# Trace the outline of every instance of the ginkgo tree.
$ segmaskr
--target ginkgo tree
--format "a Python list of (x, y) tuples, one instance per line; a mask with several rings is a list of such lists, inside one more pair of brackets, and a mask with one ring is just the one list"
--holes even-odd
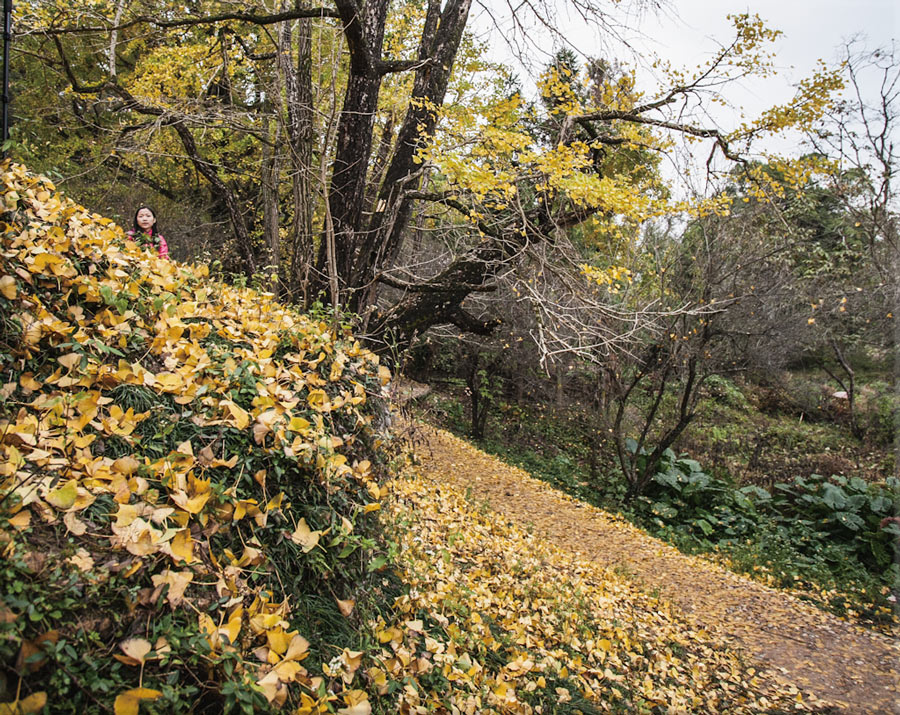
[[(794, 99), (729, 132), (701, 123), (703, 102), (731, 80), (774, 71), (767, 47), (778, 35), (753, 15), (733, 16), (734, 36), (704, 66), (685, 71), (660, 66), (664, 80), (657, 91), (638, 92), (633, 71), (595, 64), (586, 73), (569, 62), (556, 65), (539, 79), (543, 105), (527, 103), (503, 68), (485, 61), (483, 50), (467, 32), (471, 0), (404, 2), (340, 0), (317, 8), (300, 5), (278, 11), (254, 3), (237, 12), (230, 4), (209, 0), (185, 7), (162, 0), (101, 2), (86, 10), (55, 0), (31, 0), (21, 8), (19, 49), (58, 89), (53, 114), (79, 137), (79, 155), (183, 201), (201, 191), (231, 227), (232, 245), (245, 271), (275, 274), (284, 292), (307, 304), (316, 298), (358, 314), (367, 333), (403, 345), (432, 326), (444, 324), (475, 333), (490, 333), (497, 317), (479, 310), (479, 300), (527, 256), (532, 267), (548, 254), (567, 256), (553, 268), (535, 270), (527, 291), (544, 324), (565, 325), (542, 351), (602, 345), (621, 329), (609, 326), (624, 318), (580, 278), (571, 234), (623, 239), (627, 226), (692, 207), (669, 201), (649, 158), (669, 150), (675, 134), (704, 142), (713, 154), (733, 162), (759, 135), (810, 122), (826, 110), (840, 78), (824, 67), (800, 85)], [(607, 28), (602, 4), (578, 3), (586, 20)], [(438, 238), (421, 267), (415, 248), (425, 236)], [(32, 96), (29, 106), (36, 124), (49, 98)], [(540, 280), (553, 273), (559, 278), (548, 287)]]

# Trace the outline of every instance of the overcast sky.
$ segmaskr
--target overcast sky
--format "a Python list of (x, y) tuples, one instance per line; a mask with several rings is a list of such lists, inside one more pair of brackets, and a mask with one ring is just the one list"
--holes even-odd
[[(698, 64), (716, 48), (715, 37), (724, 42), (729, 36), (729, 26), (726, 16), (731, 13), (749, 12), (758, 14), (772, 28), (784, 32), (775, 45), (777, 64), (780, 70), (780, 77), (760, 83), (758, 100), (761, 105), (789, 97), (792, 93), (790, 84), (811, 73), (820, 58), (830, 63), (838, 59), (838, 48), (845, 41), (857, 36), (864, 39), (870, 49), (887, 45), (898, 36), (898, 2), (894, 0), (756, 0), (752, 3), (723, 0), (712, 2), (701, 0), (676, 0), (665, 15), (644, 17), (641, 28), (647, 37), (645, 44), (673, 61), (689, 66)], [(772, 96), (771, 92), (784, 93), (782, 97)]]
[[(788, 101), (794, 94), (793, 84), (812, 73), (820, 59), (832, 64), (838, 61), (841, 44), (855, 37), (870, 51), (900, 39), (898, 0), (755, 0), (751, 3), (732, 0), (668, 0), (661, 10), (624, 13), (608, 0), (598, 6), (614, 13), (610, 20), (627, 47), (610, 40), (611, 32), (593, 29), (568, 8), (565, 0), (529, 0), (529, 4), (556, 9), (555, 25), (563, 28), (563, 39), (555, 38), (537, 21), (524, 19), (529, 40), (524, 45), (509, 17), (509, 5), (520, 8), (517, 17), (523, 18), (521, 8), (528, 6), (515, 0), (480, 0), (481, 6), (476, 6), (474, 27), (481, 30), (495, 57), (516, 67), (527, 94), (534, 91), (533, 79), (555, 50), (567, 42), (585, 56), (614, 57), (638, 69), (639, 85), (651, 94), (656, 87), (650, 66), (653, 54), (685, 68), (698, 67), (734, 36), (727, 15), (745, 12), (758, 14), (770, 27), (784, 33), (773, 46), (778, 75), (764, 80), (743, 81), (722, 91), (735, 109), (712, 107), (709, 121), (727, 129), (740, 122), (737, 110), (742, 108), (750, 118), (771, 105)], [(767, 143), (764, 150), (791, 153), (800, 139), (793, 137)], [(510, 44), (518, 47), (520, 60), (514, 59)], [(620, 5), (633, 8), (641, 3), (627, 0)]]
[(555, 24), (563, 29), (564, 39), (585, 56), (622, 56), (632, 64), (639, 63), (653, 53), (684, 67), (698, 66), (733, 36), (727, 15), (745, 12), (758, 14), (772, 28), (784, 32), (774, 46), (781, 75), (776, 82), (768, 82), (766, 102), (772, 102), (771, 88), (778, 85), (786, 87), (812, 71), (818, 59), (834, 61), (841, 43), (855, 36), (865, 37), (870, 48), (883, 46), (900, 37), (900, 3), (895, 0), (755, 0), (751, 3), (734, 0), (663, 0), (661, 10), (634, 10), (652, 3), (635, 0), (622, 2), (618, 8), (609, 0), (597, 2), (598, 7), (608, 10), (616, 31), (638, 55), (629, 57), (629, 52), (610, 39), (612, 33), (591, 28), (570, 9), (566, 0), (531, 0), (528, 4), (514, 0), (481, 0), (474, 10), (474, 27), (482, 30), (499, 58), (510, 60), (512, 55), (503, 40), (516, 40), (508, 9), (510, 5), (518, 8), (517, 15), (528, 27), (529, 45), (518, 44), (533, 68), (518, 67), (523, 75), (545, 63), (547, 57), (563, 44), (527, 15), (523, 9), (529, 5), (556, 7)]

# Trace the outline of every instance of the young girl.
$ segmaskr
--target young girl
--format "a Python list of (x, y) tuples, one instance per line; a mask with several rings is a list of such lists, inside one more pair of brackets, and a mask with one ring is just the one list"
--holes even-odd
[(132, 229), (128, 231), (128, 236), (134, 241), (143, 246), (152, 246), (156, 248), (160, 257), (168, 259), (168, 249), (167, 242), (159, 231), (155, 214), (153, 210), (146, 206), (140, 206), (136, 212)]

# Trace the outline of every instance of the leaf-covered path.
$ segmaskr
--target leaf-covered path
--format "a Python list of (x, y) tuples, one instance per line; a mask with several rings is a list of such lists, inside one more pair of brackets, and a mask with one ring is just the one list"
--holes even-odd
[(648, 590), (657, 590), (701, 627), (722, 635), (778, 678), (848, 713), (900, 713), (900, 643), (880, 634), (870, 632), (806, 604), (786, 594), (730, 572), (704, 559), (683, 555), (674, 548), (642, 532), (624, 520), (568, 496), (443, 431), (425, 427), (417, 429), (418, 452), (424, 469), (487, 505), (508, 520), (532, 527), (536, 533), (581, 557), (623, 573)]

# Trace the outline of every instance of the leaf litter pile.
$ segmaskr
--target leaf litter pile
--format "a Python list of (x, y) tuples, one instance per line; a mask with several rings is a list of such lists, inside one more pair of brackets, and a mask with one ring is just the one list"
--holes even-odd
[[(133, 244), (116, 225), (61, 196), (49, 181), (8, 162), (2, 166), (0, 314), (0, 713), (64, 712), (129, 714), (178, 712), (409, 713), (782, 712), (817, 708), (795, 688), (777, 683), (716, 635), (617, 573), (572, 555), (529, 530), (520, 516), (502, 518), (465, 490), (478, 481), (507, 485), (461, 441), (428, 468), (407, 465), (374, 426), (389, 373), (335, 321), (314, 319), (279, 305), (270, 296), (209, 281), (207, 268), (164, 261)], [(389, 487), (378, 482), (390, 467), (399, 473)], [(528, 500), (540, 495), (517, 477)]]

